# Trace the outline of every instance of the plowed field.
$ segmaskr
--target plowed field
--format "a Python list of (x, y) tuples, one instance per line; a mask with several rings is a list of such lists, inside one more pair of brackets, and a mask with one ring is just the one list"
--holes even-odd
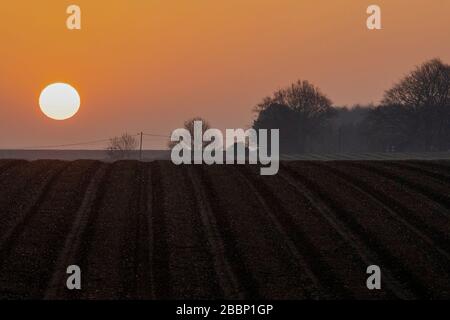
[[(283, 162), (277, 176), (259, 176), (259, 168), (252, 166), (175, 166), (167, 161), (144, 162), (128, 161), (105, 163), (94, 161), (22, 161), (0, 160), (0, 298), (7, 299), (394, 299), (450, 299), (450, 162), (399, 161)], [(368, 290), (366, 285), (368, 265), (379, 265), (382, 271), (382, 290)], [(79, 265), (82, 271), (82, 289), (70, 291), (66, 287), (68, 265)]]

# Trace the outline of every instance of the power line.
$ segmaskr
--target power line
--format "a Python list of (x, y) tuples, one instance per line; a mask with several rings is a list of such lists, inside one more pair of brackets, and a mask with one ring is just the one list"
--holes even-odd
[(157, 137), (166, 138), (170, 138), (170, 136), (158, 134), (144, 133), (142, 134), (146, 136)]
[[(112, 139), (110, 138), (106, 139), (103, 139), (88, 141), (74, 143), (64, 144), (53, 145), (37, 146), (27, 147), (19, 148), (23, 150), (44, 149), (49, 149), (67, 147), (79, 146), (95, 144), (100, 143), (104, 143), (108, 142)], [(143, 136), (155, 138), (163, 138), (168, 139), (171, 137), (164, 135), (160, 134), (148, 133), (137, 133), (139, 134), (130, 135), (134, 137)]]
[(163, 140), (165, 141), (170, 139), (171, 138), (163, 137), (159, 137), (145, 136), (144, 134), (143, 138), (146, 139), (155, 141), (153, 140)]
[(75, 143), (66, 144), (54, 145), (40, 146), (26, 147), (21, 149), (43, 149), (47, 148), (51, 149), (52, 148), (65, 147), (74, 146), (85, 145), (108, 142), (111, 140), (109, 139), (104, 139), (100, 140), (96, 140), (92, 141)]

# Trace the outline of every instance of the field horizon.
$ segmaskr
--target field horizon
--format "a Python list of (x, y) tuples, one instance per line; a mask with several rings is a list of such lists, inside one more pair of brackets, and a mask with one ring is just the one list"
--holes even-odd
[[(280, 154), (280, 160), (287, 161), (294, 161), (298, 160), (309, 161), (327, 161), (348, 160), (373, 161), (396, 160), (450, 160), (450, 151), (446, 152), (358, 152), (324, 153), (284, 154)], [(108, 155), (108, 151), (104, 149), (4, 149), (0, 149), (0, 159), (8, 160), (9, 159), (33, 161), (38, 160), (63, 160), (67, 161), (84, 160), (94, 160), (112, 162), (120, 160), (126, 160), (128, 159), (113, 159)], [(142, 159), (139, 150), (131, 151), (128, 160), (140, 160), (145, 162), (161, 160), (170, 160), (171, 150), (157, 149), (146, 149), (142, 151)]]

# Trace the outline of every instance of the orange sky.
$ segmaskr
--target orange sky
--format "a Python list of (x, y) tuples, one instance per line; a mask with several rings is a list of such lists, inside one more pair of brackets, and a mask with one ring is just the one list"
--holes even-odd
[[(225, 0), (70, 0), (2, 1), (0, 18), (0, 149), (69, 143), (107, 138), (124, 131), (133, 132), (142, 131), (169, 134), (187, 118), (197, 115), (207, 118), (213, 126), (223, 129), (248, 126), (253, 119), (252, 107), (271, 92), (298, 79), (309, 80), (320, 87), (336, 105), (377, 102), (388, 87), (416, 65), (431, 58), (439, 57), (450, 64), (450, 0)], [(80, 111), (74, 118), (61, 122), (46, 118), (39, 110), (38, 99), (40, 91), (49, 83), (67, 81), (79, 90), (82, 101)], [(367, 31), (365, 24), (367, 7), (372, 3), (382, 7), (383, 31)], [(69, 4), (78, 4), (82, 10), (82, 31), (70, 31), (65, 28), (66, 9)], [(146, 140), (145, 148), (159, 148), (167, 146), (165, 140)]]

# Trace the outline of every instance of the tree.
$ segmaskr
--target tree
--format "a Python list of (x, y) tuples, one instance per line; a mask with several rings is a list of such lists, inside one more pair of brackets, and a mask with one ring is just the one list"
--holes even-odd
[(402, 106), (403, 110), (408, 112), (408, 118), (412, 117), (412, 121), (408, 122), (411, 126), (408, 131), (412, 134), (409, 137), (409, 143), (411, 147), (424, 151), (447, 150), (449, 146), (448, 141), (448, 127), (450, 112), (450, 65), (444, 63), (438, 59), (434, 59), (424, 63), (406, 76), (392, 88), (386, 91), (382, 104), (386, 106)]
[[(192, 118), (184, 122), (184, 124), (183, 128), (189, 131), (190, 134), (192, 138), (191, 144), (191, 148), (193, 149), (194, 129), (194, 125), (195, 121), (201, 121), (202, 123), (202, 131), (203, 133), (209, 129), (211, 128), (210, 124), (204, 119), (200, 117), (196, 117)], [(168, 145), (171, 150), (175, 145), (179, 143), (178, 141), (170, 141), (169, 140)], [(203, 142), (203, 146), (207, 145), (210, 142)]]
[[(282, 132), (284, 127), (286, 132), (284, 139), (287, 134), (295, 134), (293, 142), (285, 141), (290, 145), (289, 149), (292, 149), (298, 152), (305, 152), (308, 141), (320, 132), (320, 130), (329, 124), (329, 120), (333, 117), (334, 113), (331, 100), (322, 93), (319, 88), (308, 82), (300, 80), (288, 87), (277, 91), (272, 96), (264, 98), (263, 101), (256, 106), (255, 111), (259, 116), (253, 125), (263, 129), (262, 122), (266, 123), (275, 123)], [(286, 107), (291, 111), (287, 117)], [(279, 106), (283, 105), (284, 109)], [(270, 119), (273, 115), (274, 119)]]
[(333, 152), (346, 153), (351, 152), (356, 153), (363, 152), (367, 152), (368, 150), (367, 140), (365, 139), (365, 135), (361, 134), (363, 129), (365, 129), (364, 121), (367, 117), (369, 113), (374, 107), (374, 106), (370, 104), (368, 105), (356, 105), (349, 107), (345, 106), (343, 107), (335, 107), (336, 116), (332, 119), (330, 129), (323, 132), (325, 137), (322, 150), (325, 148), (329, 152)]
[(370, 110), (367, 116), (361, 126), (361, 134), (367, 138), (367, 142), (370, 150), (382, 152), (401, 151), (406, 151), (411, 148), (411, 137), (415, 133), (411, 131), (414, 129), (415, 117), (413, 111), (406, 106), (398, 105), (382, 105)]
[(434, 59), (422, 64), (402, 79), (401, 81), (385, 92), (382, 104), (387, 105), (401, 105), (416, 108), (440, 106), (446, 106), (450, 105), (450, 65), (445, 64), (439, 59)]
[(131, 135), (127, 133), (125, 133), (120, 136), (114, 137), (110, 139), (109, 144), (107, 148), (107, 152), (110, 158), (115, 159), (129, 159), (133, 158), (133, 154), (136, 149), (138, 145), (138, 141), (135, 135)]
[(281, 104), (273, 103), (266, 108), (260, 111), (256, 120), (254, 121), (253, 128), (257, 130), (262, 129), (280, 129), (280, 153), (295, 153), (297, 150), (297, 138), (300, 134), (295, 111), (285, 105)]

